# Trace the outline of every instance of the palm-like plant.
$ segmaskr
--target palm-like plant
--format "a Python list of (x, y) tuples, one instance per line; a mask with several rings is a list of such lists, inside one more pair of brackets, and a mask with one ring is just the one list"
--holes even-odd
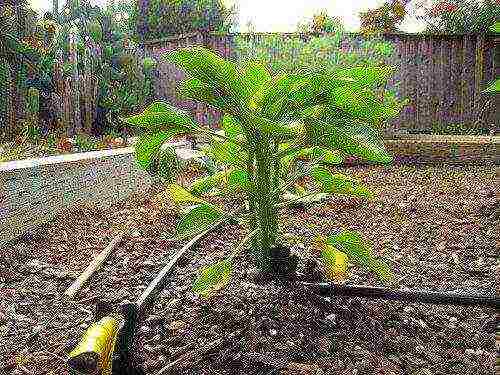
[[(345, 156), (354, 155), (375, 163), (391, 163), (392, 157), (386, 151), (379, 132), (384, 121), (397, 116), (403, 103), (386, 102), (376, 89), (384, 85), (391, 72), (387, 67), (356, 67), (337, 71), (333, 74), (311, 73), (270, 75), (265, 66), (257, 63), (235, 64), (202, 47), (188, 47), (171, 52), (165, 57), (186, 72), (189, 77), (178, 88), (183, 97), (203, 102), (224, 112), (222, 132), (215, 132), (195, 122), (184, 112), (164, 102), (155, 102), (140, 114), (123, 119), (127, 123), (146, 130), (136, 145), (136, 158), (143, 168), (150, 169), (165, 155), (173, 156), (161, 146), (178, 134), (208, 135), (212, 142), (203, 152), (225, 166), (224, 170), (195, 181), (189, 188), (170, 183), (165, 193), (177, 204), (196, 203), (186, 210), (177, 227), (178, 237), (194, 236), (219, 221), (246, 212), (242, 210), (224, 214), (221, 209), (203, 200), (201, 195), (215, 188), (242, 192), (245, 198), (250, 234), (227, 259), (203, 270), (195, 285), (195, 289), (202, 294), (225, 282), (231, 272), (233, 258), (250, 238), (258, 266), (264, 271), (273, 270), (273, 251), (278, 251), (278, 214), (281, 207), (294, 200), (304, 200), (323, 194), (346, 194), (367, 198), (373, 194), (357, 180), (329, 170), (327, 164), (340, 164)], [(389, 271), (385, 263), (373, 257), (368, 246), (356, 232), (344, 231), (320, 241), (321, 254), (331, 276), (340, 276), (345, 273), (348, 258), (368, 267), (383, 279), (388, 277)], [(290, 198), (290, 190), (299, 178), (310, 175), (319, 188), (311, 193), (299, 188)], [(304, 165), (299, 160), (310, 160)]]

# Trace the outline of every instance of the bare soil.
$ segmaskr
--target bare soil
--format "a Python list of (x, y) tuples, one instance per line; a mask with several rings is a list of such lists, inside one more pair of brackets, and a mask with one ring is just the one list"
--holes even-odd
[[(441, 306), (343, 297), (315, 298), (279, 281), (257, 280), (251, 256), (243, 253), (229, 284), (208, 300), (196, 296), (190, 289), (199, 268), (224, 258), (244, 236), (244, 229), (233, 222), (210, 234), (180, 260), (146, 320), (141, 322), (134, 353), (148, 374), (158, 374), (163, 367), (179, 359), (171, 374), (417, 374), (421, 375), (446, 374), (492, 374), (495, 363), (495, 328), (497, 316), (492, 308)], [(80, 207), (64, 213), (36, 232), (3, 249), (0, 265), (0, 374), (67, 374), (66, 357), (84, 331), (92, 322), (95, 301), (104, 299), (117, 303), (135, 300), (169, 259), (184, 244), (163, 240), (173, 233), (177, 217), (173, 211), (158, 211), (151, 203), (152, 190), (147, 196), (136, 195), (106, 211), (93, 207)], [(456, 166), (423, 167), (394, 166), (349, 168), (343, 172), (359, 177), (379, 195), (369, 202), (344, 197), (333, 197), (318, 206), (287, 208), (281, 222), (287, 243), (300, 255), (299, 270), (306, 277), (314, 278), (304, 266), (314, 253), (310, 246), (315, 235), (326, 235), (340, 228), (360, 231), (373, 245), (374, 254), (385, 258), (395, 271), (397, 287), (496, 295), (500, 275), (497, 259), (499, 197), (495, 195), (495, 169), (487, 166), (462, 167)], [(64, 291), (129, 218), (134, 218), (137, 228), (84, 287), (72, 302), (63, 298)], [(349, 283), (380, 286), (375, 276), (353, 265)], [(207, 348), (204, 354), (192, 351)]]

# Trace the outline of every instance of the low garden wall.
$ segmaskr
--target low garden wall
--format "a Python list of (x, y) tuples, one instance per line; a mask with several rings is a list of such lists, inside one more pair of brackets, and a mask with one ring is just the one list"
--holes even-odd
[(384, 141), (389, 152), (395, 156), (396, 163), (471, 163), (483, 164), (486, 163), (496, 164), (500, 164), (500, 136), (470, 136), (438, 135), (404, 135)]
[(38, 225), (50, 220), (61, 210), (80, 203), (93, 203), (105, 208), (127, 197), (133, 192), (146, 190), (152, 182), (147, 173), (139, 169), (135, 164), (132, 147), (111, 150), (62, 155), (36, 159), (30, 159), (0, 163), (0, 248), (4, 246), (7, 242), (21, 235)]
[[(40, 224), (48, 221), (62, 210), (78, 203), (93, 203), (105, 208), (127, 197), (132, 193), (146, 190), (154, 182), (147, 174), (136, 166), (132, 147), (121, 149), (55, 156), (44, 158), (15, 161), (0, 164), (0, 248), (10, 241)], [(390, 153), (394, 155), (396, 164), (403, 163), (415, 164), (422, 163), (455, 163), (500, 164), (500, 136), (454, 136), (404, 135), (397, 139), (386, 140), (385, 143)], [(353, 160), (348, 160), (347, 164), (360, 164)]]

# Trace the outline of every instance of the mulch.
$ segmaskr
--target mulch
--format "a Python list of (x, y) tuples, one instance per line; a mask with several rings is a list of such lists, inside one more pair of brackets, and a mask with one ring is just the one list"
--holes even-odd
[[(148, 315), (140, 324), (134, 354), (148, 374), (168, 373), (179, 374), (419, 374), (491, 374), (495, 364), (495, 328), (497, 317), (491, 308), (443, 306), (342, 297), (316, 298), (280, 280), (259, 280), (250, 253), (241, 255), (229, 284), (209, 299), (201, 298), (192, 292), (191, 285), (201, 267), (223, 259), (244, 236), (244, 229), (232, 222), (209, 234), (180, 260)], [(156, 210), (150, 199), (157, 189), (143, 195), (135, 195), (105, 211), (95, 207), (75, 207), (33, 233), (4, 248), (0, 265), (0, 374), (67, 374), (66, 356), (92, 321), (96, 300), (107, 300), (117, 304), (125, 300), (135, 300), (169, 259), (184, 244), (165, 240), (174, 233), (177, 215), (173, 210)], [(327, 235), (340, 228), (360, 231), (370, 243), (376, 256), (383, 256), (394, 270), (396, 287), (498, 295), (500, 273), (496, 262), (498, 240), (498, 198), (495, 194), (495, 169), (487, 166), (443, 166), (420, 167), (402, 166), (349, 168), (343, 172), (360, 178), (378, 195), (370, 202), (344, 197), (333, 197), (316, 206), (286, 208), (282, 216), (283, 239), (300, 258), (299, 269), (305, 279), (316, 277), (306, 265), (315, 254), (310, 245), (317, 234)], [(109, 243), (116, 231), (132, 217), (137, 227), (72, 301), (65, 300), (63, 293), (96, 254)], [(381, 285), (375, 276), (357, 266), (350, 268), (349, 282), (354, 284)], [(160, 370), (170, 365), (172, 371)]]

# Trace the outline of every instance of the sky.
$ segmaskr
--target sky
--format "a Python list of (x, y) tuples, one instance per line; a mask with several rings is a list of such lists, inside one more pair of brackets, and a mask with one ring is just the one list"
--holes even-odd
[[(298, 22), (305, 18), (311, 18), (313, 14), (323, 9), (327, 10), (328, 14), (342, 18), (347, 29), (351, 31), (356, 31), (359, 27), (359, 20), (358, 13), (363, 10), (380, 6), (385, 0), (224, 0), (227, 4), (232, 4), (236, 1), (239, 7), (239, 23), (242, 31), (244, 31), (248, 22), (252, 21), (257, 31), (264, 32), (288, 32), (295, 31)], [(410, 32), (419, 32), (425, 27), (413, 17), (407, 17), (400, 27), (403, 31)], [(29, 0), (35, 10), (44, 11), (50, 10), (52, 2), (52, 0)], [(92, 4), (97, 5), (104, 5), (108, 0), (91, 0)], [(60, 4), (64, 3), (64, 0), (59, 0)], [(409, 8), (410, 14), (414, 11)]]

